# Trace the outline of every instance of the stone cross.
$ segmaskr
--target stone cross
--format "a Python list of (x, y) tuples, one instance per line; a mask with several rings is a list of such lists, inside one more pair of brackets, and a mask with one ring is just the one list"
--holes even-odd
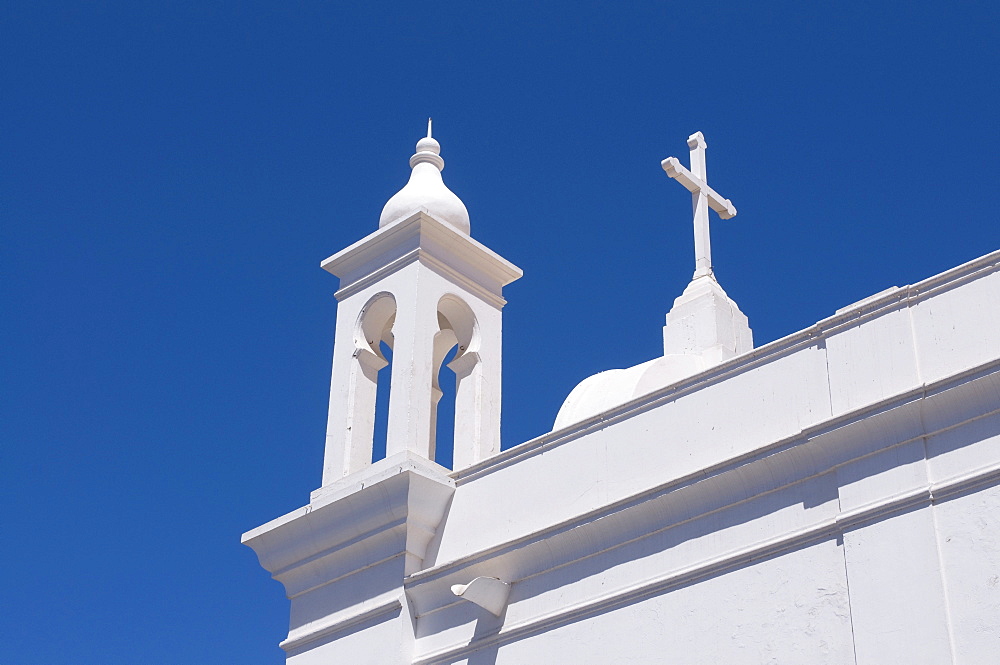
[(716, 211), (722, 219), (730, 219), (738, 213), (730, 200), (722, 197), (707, 184), (706, 163), (705, 151), (707, 147), (704, 136), (700, 131), (689, 137), (687, 142), (690, 149), (691, 171), (684, 167), (676, 157), (669, 157), (660, 163), (663, 168), (670, 177), (675, 179), (691, 192), (692, 196), (696, 267), (693, 278), (713, 275), (712, 270), (708, 207)]

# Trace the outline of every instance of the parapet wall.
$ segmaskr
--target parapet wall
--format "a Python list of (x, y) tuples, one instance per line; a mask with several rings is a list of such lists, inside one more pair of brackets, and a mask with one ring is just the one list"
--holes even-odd
[[(706, 607), (727, 602), (711, 580), (752, 570), (765, 560), (789, 561), (789, 612), (800, 605), (830, 614), (814, 627), (828, 644), (840, 644), (824, 662), (842, 662), (836, 654), (858, 653), (859, 662), (935, 662), (978, 651), (984, 632), (956, 626), (943, 610), (952, 602), (963, 606), (954, 612), (1000, 618), (1000, 605), (968, 579), (971, 572), (999, 563), (1000, 528), (979, 524), (963, 506), (979, 505), (978, 512), (1000, 507), (1000, 348), (1000, 255), (999, 251), (912, 286), (891, 290), (845, 309), (816, 325), (683, 381), (582, 422), (528, 442), (453, 475), (458, 489), (420, 572), (407, 579), (406, 590), (418, 617), (416, 662), (455, 662), (486, 649), (505, 662), (532, 640), (551, 658), (580, 641), (569, 627), (662, 599), (666, 611), (677, 588)], [(482, 575), (498, 577), (514, 584), (507, 615), (491, 624), (449, 593), (448, 587)], [(977, 530), (995, 549), (956, 553), (950, 530)], [(946, 567), (975, 587), (954, 600), (943, 579)], [(691, 656), (690, 662), (745, 662), (707, 649)], [(801, 576), (814, 572), (834, 600), (814, 597), (817, 580)], [(769, 616), (771, 610), (747, 600), (750, 615)], [(691, 618), (683, 630), (707, 631), (705, 620)], [(618, 622), (609, 618), (601, 634), (613, 635)], [(596, 650), (593, 662), (608, 662), (611, 652)], [(759, 638), (762, 629), (751, 621), (745, 628)], [(865, 617), (852, 627), (851, 615)]]

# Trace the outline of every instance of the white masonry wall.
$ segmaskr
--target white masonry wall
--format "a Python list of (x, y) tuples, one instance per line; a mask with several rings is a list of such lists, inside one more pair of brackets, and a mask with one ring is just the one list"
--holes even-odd
[[(984, 664), (998, 662), (1000, 627), (1000, 251), (914, 285), (878, 294), (806, 329), (631, 402), (527, 442), (455, 473), (412, 457), (386, 459), (315, 494), (310, 504), (243, 536), (292, 597), (292, 623), (284, 647), (292, 664), (465, 663), (475, 665), (654, 663), (712, 664)], [(498, 617), (451, 591), (483, 575), (511, 584), (509, 603)]]
[[(911, 287), (880, 294), (807, 329), (629, 404), (518, 446), (484, 463), (453, 474), (458, 487), (422, 570), (404, 584), (417, 619), (413, 663), (571, 663), (992, 663), (1000, 643), (1000, 251)], [(486, 574), (513, 583), (509, 606), (500, 618), (452, 595), (448, 588)]]

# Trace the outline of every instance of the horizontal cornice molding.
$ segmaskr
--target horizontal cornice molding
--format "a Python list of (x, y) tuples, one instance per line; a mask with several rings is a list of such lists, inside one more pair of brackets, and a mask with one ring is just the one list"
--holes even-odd
[(285, 586), (286, 594), (291, 598), (371, 566), (373, 555), (381, 562), (407, 552), (422, 560), (428, 544), (439, 526), (455, 488), (445, 469), (406, 452), (381, 461), (314, 493), (312, 503), (245, 534), (242, 541), (256, 552), (261, 565)]
[(419, 262), (473, 294), (483, 301), (501, 310), (506, 303), (504, 298), (463, 273), (452, 268), (447, 262), (439, 260), (434, 255), (422, 248), (415, 248), (347, 286), (338, 290), (334, 295), (338, 301), (342, 300), (366, 289), (379, 282), (387, 276), (400, 270), (414, 263)]
[(417, 212), (412, 215), (387, 225), (322, 262), (320, 266), (341, 279), (341, 287), (337, 294), (337, 299), (342, 299), (364, 288), (420, 258), (424, 262), (446, 266), (449, 276), (462, 282), (475, 284), (478, 289), (499, 298), (503, 286), (523, 276), (521, 269), (469, 236), (438, 220), (425, 212)]
[(286, 639), (278, 645), (287, 652), (295, 651), (311, 643), (321, 639), (331, 637), (362, 623), (376, 619), (386, 614), (402, 611), (402, 601), (397, 597), (386, 600), (377, 600), (361, 608), (352, 608), (329, 616), (300, 628), (290, 631)]

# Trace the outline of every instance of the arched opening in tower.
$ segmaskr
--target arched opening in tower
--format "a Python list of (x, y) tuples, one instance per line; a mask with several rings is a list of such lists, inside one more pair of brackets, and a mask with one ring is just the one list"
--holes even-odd
[(392, 346), (384, 340), (379, 342), (379, 349), (387, 364), (378, 371), (377, 378), (371, 462), (376, 462), (386, 457), (387, 445), (389, 401), (391, 390), (392, 362)]
[(455, 357), (459, 348), (456, 342), (446, 353), (438, 370), (435, 387), (437, 396), (436, 412), (433, 422), (436, 431), (431, 434), (434, 442), (433, 457), (434, 461), (449, 469), (453, 469), (453, 463), (455, 436), (455, 414), (456, 376), (454, 370), (448, 365)]

